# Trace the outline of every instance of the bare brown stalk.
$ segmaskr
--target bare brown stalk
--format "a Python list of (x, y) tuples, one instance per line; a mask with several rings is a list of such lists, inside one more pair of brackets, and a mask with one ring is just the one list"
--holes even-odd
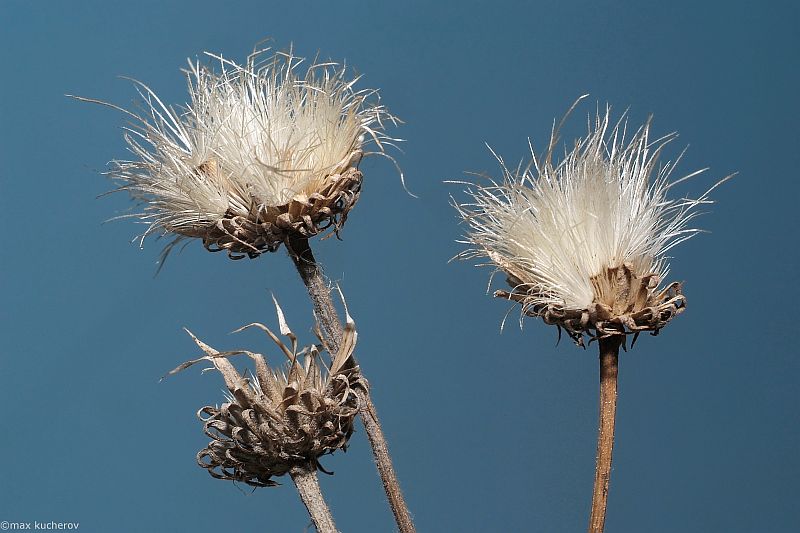
[(325, 501), (320, 488), (316, 472), (316, 466), (312, 463), (306, 463), (304, 464), (295, 466), (290, 469), (289, 473), (296, 486), (302, 500), (316, 528), (319, 533), (338, 533), (331, 513)]
[[(292, 238), (287, 243), (287, 249), (306, 287), (311, 298), (323, 338), (328, 345), (332, 353), (338, 353), (342, 338), (343, 329), (321, 269), (316, 261), (306, 238)], [(399, 484), (392, 462), (387, 443), (380, 424), (376, 409), (373, 403), (368, 389), (361, 387), (355, 388), (359, 401), (360, 413), (379, 473), (400, 533), (415, 533), (415, 528)], [(350, 360), (357, 364), (354, 355)]]
[(595, 478), (589, 526), (588, 533), (603, 533), (605, 523), (614, 438), (617, 397), (618, 356), (623, 335), (613, 335), (599, 338), (600, 360), (600, 385), (599, 424)]

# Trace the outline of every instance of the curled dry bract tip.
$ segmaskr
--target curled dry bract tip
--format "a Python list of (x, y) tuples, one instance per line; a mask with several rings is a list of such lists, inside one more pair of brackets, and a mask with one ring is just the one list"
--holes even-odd
[[(170, 373), (177, 373), (201, 361), (210, 361), (222, 375), (229, 393), (227, 401), (220, 406), (205, 406), (197, 413), (211, 442), (197, 454), (198, 463), (216, 478), (241, 482), (258, 487), (277, 485), (273, 478), (287, 474), (294, 466), (311, 464), (324, 471), (319, 464), (320, 457), (346, 447), (353, 430), (354, 420), (359, 408), (355, 387), (367, 387), (351, 356), (355, 346), (356, 332), (352, 320), (347, 324), (341, 350), (331, 358), (330, 368), (326, 368), (321, 356), (322, 346), (313, 345), (298, 351), (297, 339), (285, 323), (282, 313), (278, 307), (281, 334), (290, 340), (288, 345), (264, 325), (255, 323), (244, 327), (261, 329), (271, 338), (287, 360), (282, 369), (273, 371), (262, 355), (247, 351), (219, 352), (190, 334), (205, 356), (186, 362)], [(233, 355), (248, 355), (256, 367), (254, 373), (240, 373), (229, 360)]]

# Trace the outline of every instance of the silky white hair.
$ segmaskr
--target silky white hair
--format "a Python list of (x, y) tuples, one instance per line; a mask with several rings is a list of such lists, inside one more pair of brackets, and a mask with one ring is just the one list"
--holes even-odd
[[(305, 61), (289, 52), (272, 53), (265, 49), (252, 53), (243, 66), (221, 56), (207, 54), (217, 65), (217, 71), (192, 60), (186, 72), (191, 102), (181, 107), (168, 106), (146, 85), (133, 79), (144, 102), (144, 114), (137, 114), (121, 109), (134, 120), (126, 129), (125, 139), (135, 160), (114, 160), (109, 175), (143, 205), (142, 211), (133, 215), (149, 225), (141, 240), (154, 230), (190, 235), (213, 225), (227, 215), (247, 215), (252, 205), (281, 206), (294, 198), (305, 199), (317, 191), (326, 178), (357, 165), (363, 155), (379, 154), (394, 160), (383, 151), (396, 140), (383, 133), (386, 122), (399, 122), (380, 103), (378, 92), (372, 89), (354, 90), (359, 77), (351, 78), (345, 66), (329, 62), (317, 62), (301, 67)], [(365, 152), (365, 145), (376, 144), (376, 152)]]
[(592, 279), (605, 269), (629, 264), (638, 277), (654, 272), (661, 281), (669, 274), (668, 251), (700, 231), (689, 226), (698, 213), (698, 206), (710, 203), (709, 194), (722, 180), (696, 199), (666, 197), (672, 186), (705, 171), (701, 169), (675, 181), (668, 180), (680, 159), (659, 165), (659, 157), (664, 147), (677, 136), (672, 134), (650, 141), (650, 120), (628, 137), (626, 117), (610, 125), (610, 108), (604, 114), (598, 113), (586, 137), (577, 139), (560, 163), (553, 165), (552, 158), (560, 127), (554, 128), (547, 152), (538, 159), (531, 146), (532, 161), (528, 168), (512, 170), (495, 154), (502, 167), (502, 182), (490, 180), (488, 186), (469, 184), (470, 202), (455, 205), (468, 226), (465, 243), (471, 247), (458, 256), (462, 258), (486, 257), (499, 270), (510, 274), (524, 285), (520, 288), (528, 292), (530, 305), (554, 305), (569, 309), (585, 309), (596, 299)]

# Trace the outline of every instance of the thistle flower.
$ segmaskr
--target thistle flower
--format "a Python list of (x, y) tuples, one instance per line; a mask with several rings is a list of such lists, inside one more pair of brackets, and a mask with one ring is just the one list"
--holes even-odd
[[(303, 69), (304, 60), (288, 52), (269, 55), (267, 49), (252, 53), (243, 66), (222, 57), (209, 54), (218, 64), (218, 72), (191, 60), (187, 73), (190, 102), (179, 109), (165, 105), (148, 86), (136, 81), (146, 112), (140, 115), (125, 111), (134, 120), (124, 136), (135, 159), (128, 161), (113, 161), (109, 175), (144, 206), (136, 216), (148, 225), (140, 241), (153, 232), (176, 235), (176, 240), (166, 247), (165, 254), (184, 237), (198, 237), (209, 251), (225, 250), (231, 258), (254, 257), (266, 251), (275, 251), (290, 235), (313, 236), (329, 228), (338, 233), (359, 197), (363, 177), (357, 166), (363, 156), (373, 154), (385, 155), (384, 147), (394, 141), (383, 132), (386, 121), (398, 122), (379, 102), (377, 90), (357, 90), (345, 67), (332, 63), (314, 63)], [(371, 141), (378, 151), (366, 151)]]
[(589, 526), (590, 533), (602, 533), (604, 528), (614, 440), (619, 349), (628, 334), (650, 330), (654, 335), (687, 306), (679, 283), (662, 284), (669, 271), (667, 252), (699, 231), (689, 226), (701, 205), (709, 203), (708, 194), (730, 176), (717, 183), (697, 199), (666, 197), (673, 186), (703, 171), (696, 172), (674, 181), (669, 180), (679, 160), (659, 165), (659, 156), (674, 134), (651, 141), (649, 120), (627, 140), (627, 124), (623, 119), (611, 127), (608, 107), (603, 116), (598, 112), (586, 138), (576, 140), (573, 147), (557, 165), (551, 161), (561, 125), (553, 129), (547, 152), (526, 168), (510, 171), (498, 156), (503, 172), (503, 182), (468, 188), (473, 202), (455, 205), (469, 227), (465, 243), (471, 246), (460, 258), (486, 257), (496, 269), (505, 273), (512, 291), (496, 291), (494, 295), (521, 303), (522, 315), (537, 316), (565, 331), (581, 346), (585, 333), (598, 341), (600, 369), (600, 406), (596, 469)]
[[(345, 338), (321, 270), (311, 251), (309, 239), (327, 230), (337, 235), (359, 198), (363, 176), (357, 167), (364, 156), (381, 155), (398, 165), (385, 150), (396, 141), (385, 133), (387, 123), (400, 123), (380, 102), (377, 90), (354, 90), (359, 78), (351, 78), (344, 67), (332, 62), (305, 64), (291, 52), (269, 54), (267, 49), (252, 53), (243, 66), (211, 53), (218, 70), (190, 62), (187, 73), (190, 101), (184, 107), (168, 107), (146, 84), (135, 82), (144, 101), (144, 112), (139, 115), (95, 99), (75, 98), (114, 107), (133, 119), (125, 135), (133, 160), (113, 161), (109, 175), (143, 207), (133, 216), (148, 225), (139, 242), (151, 234), (171, 235), (175, 238), (164, 248), (161, 263), (176, 245), (186, 238), (199, 238), (208, 251), (226, 251), (231, 259), (252, 258), (285, 245), (312, 299), (324, 345), (337, 354)], [(356, 388), (358, 405), (385, 490), (401, 533), (414, 533), (414, 527), (397, 480), (377, 413), (365, 384)], [(251, 483), (263, 483), (286, 469), (286, 457), (262, 470), (258, 458), (243, 452), (234, 432), (209, 445), (210, 471)], [(315, 474), (316, 464), (308, 464), (289, 471), (302, 494), (311, 485), (309, 469)], [(244, 430), (232, 401), (229, 410), (204, 413), (216, 422), (222, 416), (234, 431)], [(361, 380), (360, 374), (346, 374), (358, 366), (351, 356), (348, 365), (329, 375), (334, 382), (343, 372), (353, 385)], [(336, 443), (291, 450), (310, 456), (335, 448)], [(221, 370), (228, 365), (209, 348), (207, 354)], [(318, 530), (332, 530), (332, 522), (317, 515)], [(299, 367), (315, 376), (317, 362)], [(230, 388), (238, 383), (236, 376), (226, 369)], [(263, 381), (249, 395), (266, 394)], [(320, 498), (303, 497), (311, 514), (316, 515), (309, 503)], [(238, 404), (244, 414), (255, 412)], [(290, 386), (280, 381), (276, 386), (286, 388)], [(237, 447), (233, 453), (228, 437)]]
[(627, 122), (621, 121), (611, 126), (608, 108), (603, 116), (599, 113), (586, 138), (578, 139), (559, 164), (551, 162), (560, 128), (554, 128), (546, 154), (524, 169), (510, 170), (498, 156), (504, 176), (501, 182), (492, 181), (488, 186), (472, 186), (467, 190), (473, 201), (455, 206), (469, 226), (465, 243), (472, 246), (458, 257), (463, 258), (485, 257), (506, 276), (512, 291), (497, 290), (494, 295), (521, 303), (523, 315), (537, 316), (564, 329), (581, 346), (584, 333), (593, 336), (624, 335), (648, 330), (655, 334), (686, 307), (680, 283), (663, 283), (669, 272), (668, 251), (700, 231), (689, 226), (700, 205), (711, 203), (707, 196), (719, 183), (696, 199), (668, 199), (670, 187), (703, 171), (670, 182), (669, 178), (680, 159), (659, 166), (659, 156), (674, 134), (651, 141), (649, 120), (627, 140)]
[[(227, 401), (220, 406), (205, 406), (198, 413), (206, 434), (213, 440), (196, 455), (198, 464), (216, 478), (243, 482), (256, 487), (275, 486), (273, 479), (310, 464), (316, 469), (322, 469), (318, 461), (320, 456), (345, 448), (353, 430), (354, 418), (358, 412), (358, 401), (353, 387), (366, 386), (351, 357), (355, 346), (357, 334), (352, 319), (348, 316), (344, 342), (327, 370), (321, 360), (320, 347), (313, 345), (298, 351), (297, 338), (288, 327), (281, 309), (276, 303), (281, 335), (289, 339), (288, 345), (264, 325), (255, 322), (236, 331), (253, 327), (263, 330), (279, 348), (287, 360), (282, 370), (271, 370), (262, 355), (247, 351), (219, 352), (188, 333), (206, 355), (183, 364), (169, 373), (174, 374), (201, 361), (210, 361), (222, 375), (228, 390)], [(255, 375), (241, 375), (228, 358), (240, 354), (248, 355), (254, 361)]]

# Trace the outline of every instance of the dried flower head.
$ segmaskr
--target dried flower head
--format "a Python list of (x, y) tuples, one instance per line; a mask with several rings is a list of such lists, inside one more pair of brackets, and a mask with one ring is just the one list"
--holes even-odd
[(506, 274), (511, 291), (496, 291), (494, 295), (521, 303), (523, 315), (537, 316), (564, 329), (581, 346), (584, 334), (598, 336), (636, 334), (647, 329), (655, 334), (686, 307), (680, 283), (662, 284), (669, 271), (667, 251), (700, 231), (689, 226), (700, 205), (711, 203), (707, 196), (721, 181), (696, 199), (666, 197), (672, 186), (703, 171), (698, 171), (670, 183), (669, 179), (679, 160), (661, 165), (658, 159), (665, 145), (675, 138), (673, 134), (651, 141), (649, 120), (627, 140), (627, 123), (623, 120), (611, 126), (608, 111), (597, 116), (586, 137), (578, 140), (557, 166), (551, 161), (560, 128), (554, 128), (547, 152), (524, 169), (509, 170), (498, 156), (503, 170), (503, 182), (492, 181), (486, 186), (470, 186), (467, 191), (472, 201), (455, 206), (469, 226), (465, 243), (471, 246), (460, 258), (487, 257), (492, 265)]
[[(124, 135), (135, 160), (113, 162), (109, 175), (145, 207), (136, 216), (149, 225), (141, 240), (154, 231), (177, 236), (166, 252), (183, 237), (199, 237), (209, 251), (225, 250), (232, 258), (253, 257), (276, 249), (293, 233), (309, 238), (329, 228), (338, 233), (359, 196), (363, 176), (357, 167), (363, 155), (384, 154), (384, 147), (394, 141), (384, 133), (385, 122), (398, 122), (379, 102), (377, 90), (357, 90), (345, 67), (330, 62), (307, 65), (290, 52), (269, 53), (264, 49), (251, 54), (244, 66), (219, 56), (210, 55), (218, 64), (218, 72), (191, 60), (187, 74), (191, 102), (177, 109), (164, 104), (148, 86), (135, 81), (144, 103), (144, 113), (140, 115), (125, 111), (134, 120)], [(364, 151), (371, 140), (378, 147), (373, 153)]]
[[(220, 406), (205, 406), (197, 413), (204, 425), (204, 431), (212, 440), (197, 456), (198, 464), (216, 478), (243, 482), (258, 487), (277, 485), (271, 478), (285, 475), (292, 467), (310, 463), (322, 470), (317, 460), (320, 456), (345, 448), (353, 430), (353, 422), (358, 410), (358, 400), (353, 388), (367, 386), (352, 358), (357, 336), (354, 322), (348, 317), (341, 348), (332, 360), (329, 371), (322, 363), (319, 347), (314, 345), (298, 351), (297, 339), (286, 324), (282, 311), (276, 303), (281, 334), (290, 340), (288, 345), (264, 325), (256, 323), (244, 327), (237, 331), (253, 327), (263, 330), (275, 343), (288, 360), (281, 371), (270, 369), (262, 355), (243, 350), (220, 353), (188, 333), (206, 355), (183, 364), (169, 374), (173, 374), (201, 361), (209, 360), (222, 375), (229, 393), (227, 401)], [(255, 375), (241, 375), (227, 358), (240, 354), (248, 355), (254, 361)]]

